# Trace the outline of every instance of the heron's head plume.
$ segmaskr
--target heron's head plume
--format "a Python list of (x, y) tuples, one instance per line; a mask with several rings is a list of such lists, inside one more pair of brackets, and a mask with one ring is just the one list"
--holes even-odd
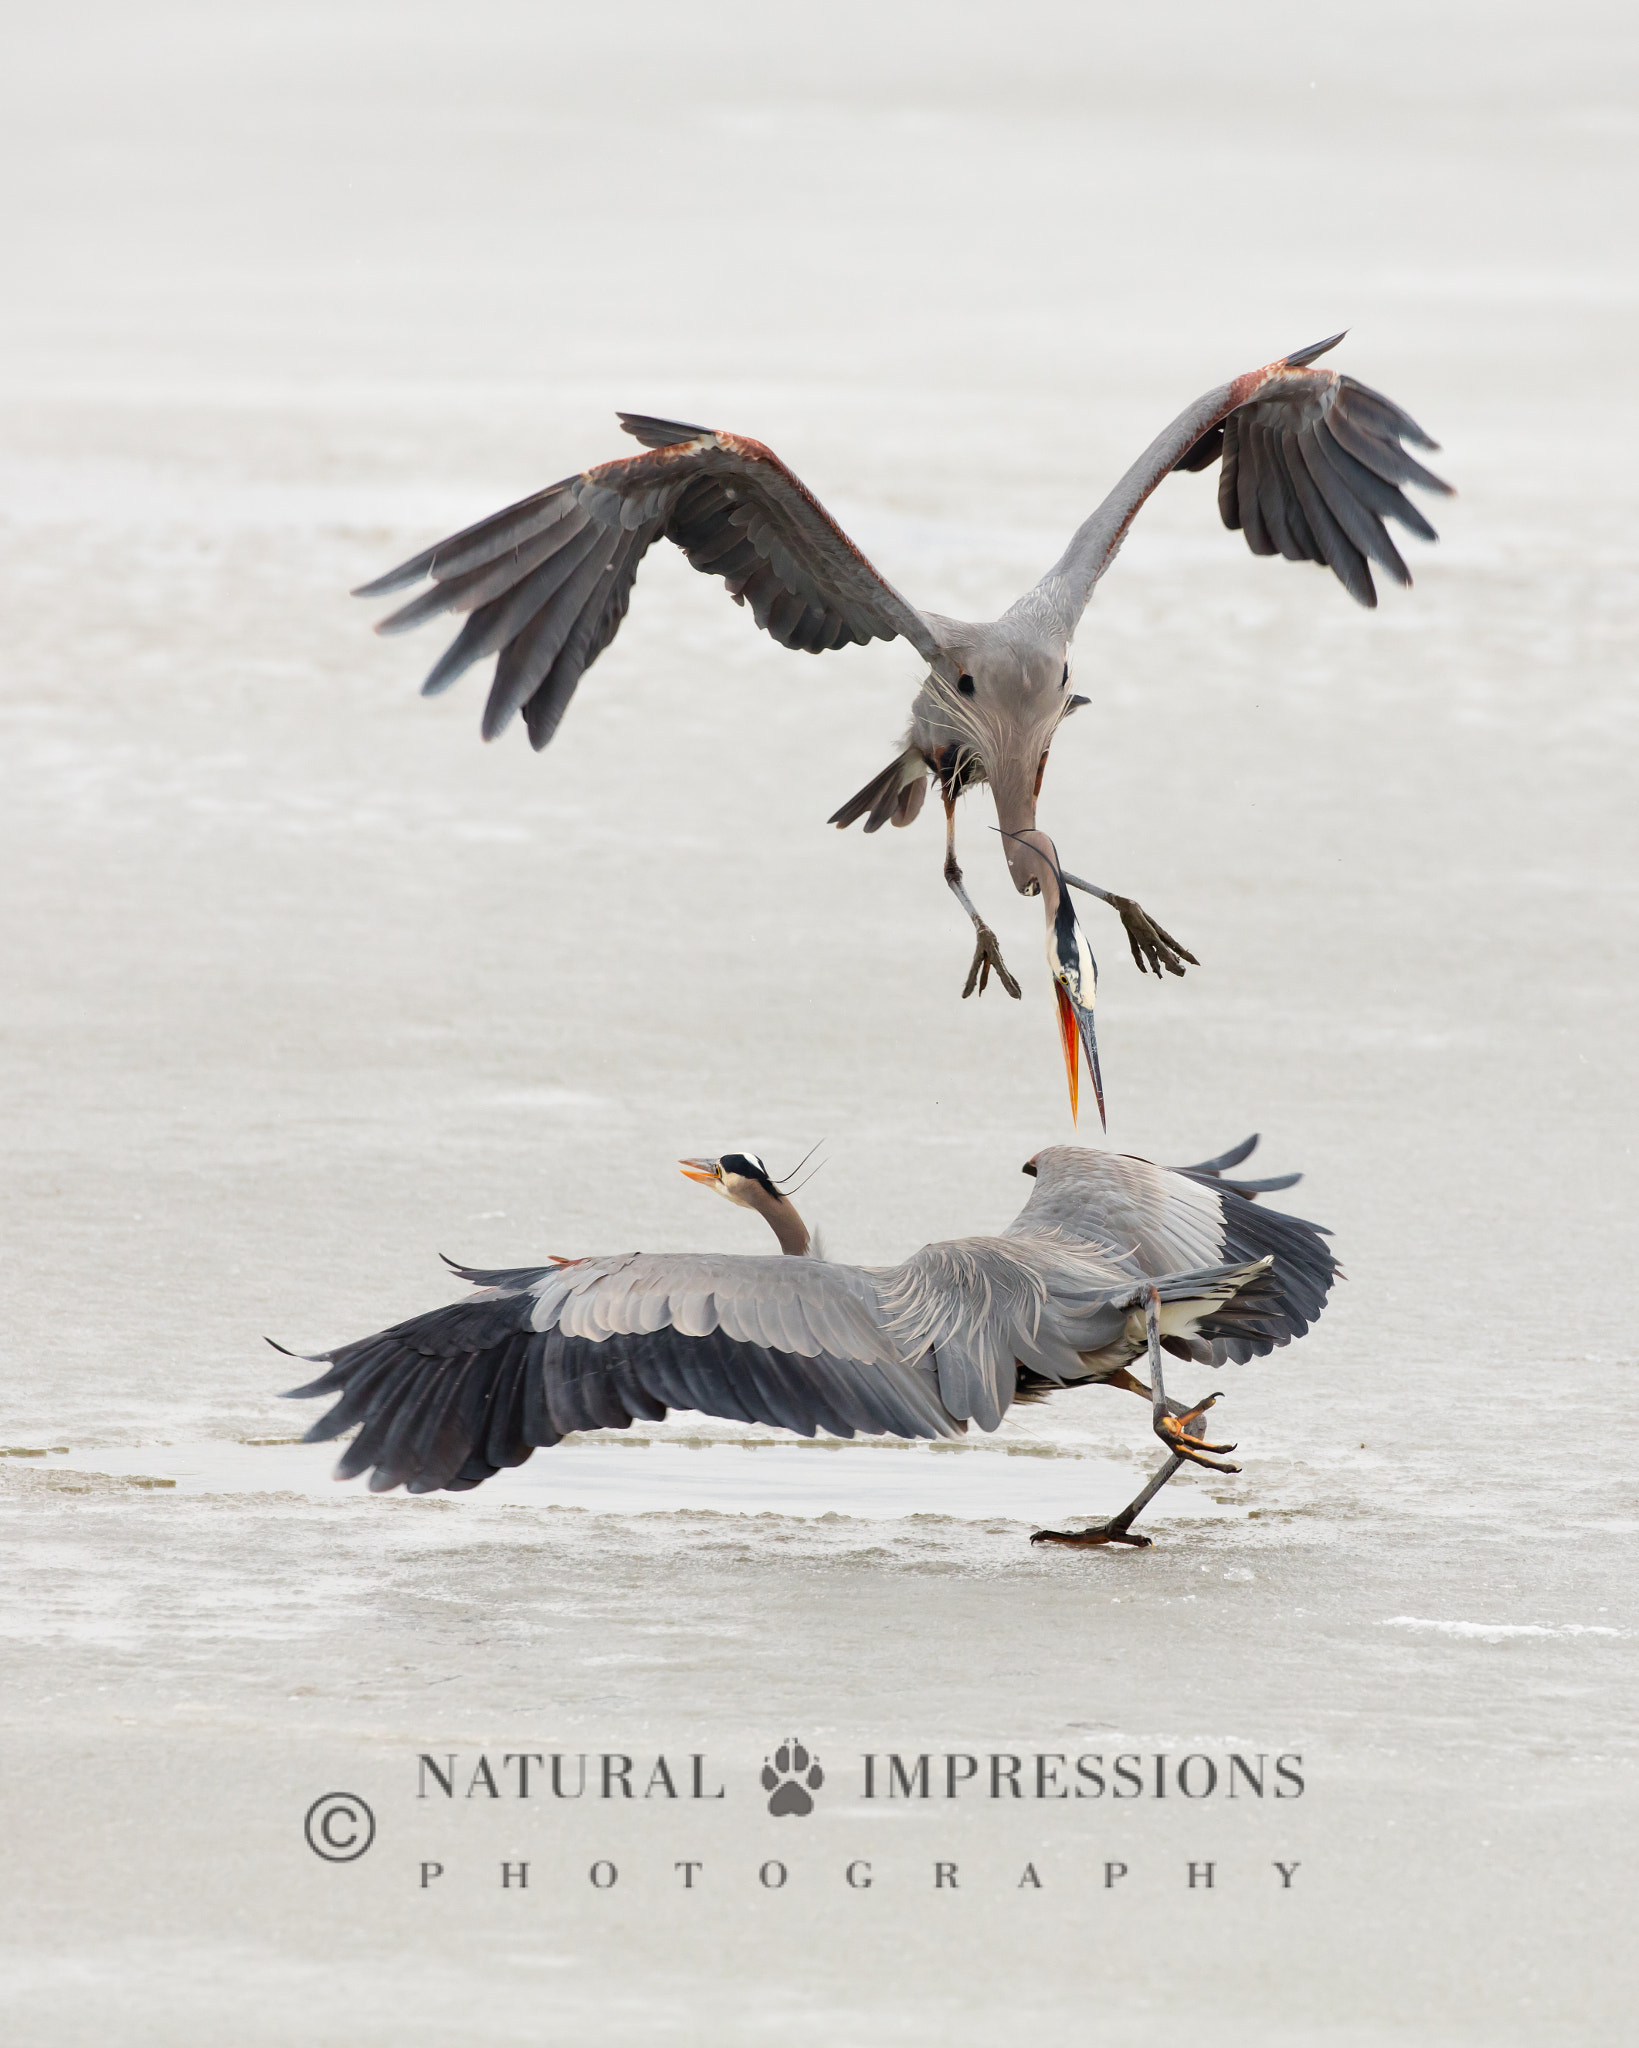
[[(684, 1176), (710, 1188), (736, 1205), (757, 1212), (771, 1225), (785, 1252), (801, 1254), (809, 1251), (810, 1236), (790, 1200), (791, 1189), (771, 1175), (762, 1159), (735, 1152), (712, 1158), (683, 1159), (678, 1163)], [(815, 1147), (782, 1181), (789, 1183), (813, 1155)]]

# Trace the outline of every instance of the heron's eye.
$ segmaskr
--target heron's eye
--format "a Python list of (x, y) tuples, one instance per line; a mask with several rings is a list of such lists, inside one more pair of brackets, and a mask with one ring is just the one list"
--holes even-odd
[(974, 678), (969, 674), (961, 674), (958, 679), (958, 691), (965, 696), (973, 696), (976, 688)]

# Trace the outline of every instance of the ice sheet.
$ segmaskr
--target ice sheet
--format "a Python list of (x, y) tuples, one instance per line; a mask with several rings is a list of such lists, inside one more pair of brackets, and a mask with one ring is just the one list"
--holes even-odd
[[(1096, 1516), (1095, 1502), (1118, 1508), (1142, 1483), (1129, 1464), (1084, 1457), (1050, 1446), (976, 1450), (883, 1442), (869, 1446), (886, 1454), (867, 1466), (861, 1447), (823, 1438), (807, 1443), (752, 1437), (734, 1444), (699, 1439), (678, 1443), (643, 1435), (563, 1445), (487, 1483), (478, 1506), (573, 1507), (606, 1514), (666, 1513), (682, 1509), (731, 1515), (851, 1516), (873, 1522), (920, 1514), (1040, 1525), (1056, 1518)], [(209, 1440), (54, 1457), (51, 1469), (100, 1473), (192, 1494), (298, 1493), (323, 1498), (334, 1491), (335, 1446), (297, 1444), (246, 1445)], [(1227, 1505), (1181, 1487), (1168, 1506), (1186, 1516), (1228, 1512)]]

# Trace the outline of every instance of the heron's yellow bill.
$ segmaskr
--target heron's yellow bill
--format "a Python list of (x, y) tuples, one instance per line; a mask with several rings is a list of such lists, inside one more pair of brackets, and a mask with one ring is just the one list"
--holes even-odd
[(680, 1169), (685, 1177), (702, 1184), (714, 1186), (717, 1180), (716, 1162), (696, 1159), (687, 1159), (679, 1161)]

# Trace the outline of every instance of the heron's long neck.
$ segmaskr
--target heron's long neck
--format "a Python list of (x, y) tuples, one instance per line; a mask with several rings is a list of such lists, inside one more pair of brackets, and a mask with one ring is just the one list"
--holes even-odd
[(759, 1189), (754, 1199), (759, 1213), (763, 1215), (778, 1240), (783, 1254), (797, 1257), (806, 1256), (810, 1248), (810, 1233), (792, 1203), (784, 1197), (771, 1197)]
[[(1049, 927), (1055, 919), (1060, 892), (1055, 859), (1051, 854), (1052, 842), (1034, 823), (1033, 814), (1026, 824), (1017, 827), (1003, 823), (1006, 857), (1015, 885), (1021, 893), (1042, 895)], [(998, 796), (998, 813), (1002, 816), (1002, 803)]]

